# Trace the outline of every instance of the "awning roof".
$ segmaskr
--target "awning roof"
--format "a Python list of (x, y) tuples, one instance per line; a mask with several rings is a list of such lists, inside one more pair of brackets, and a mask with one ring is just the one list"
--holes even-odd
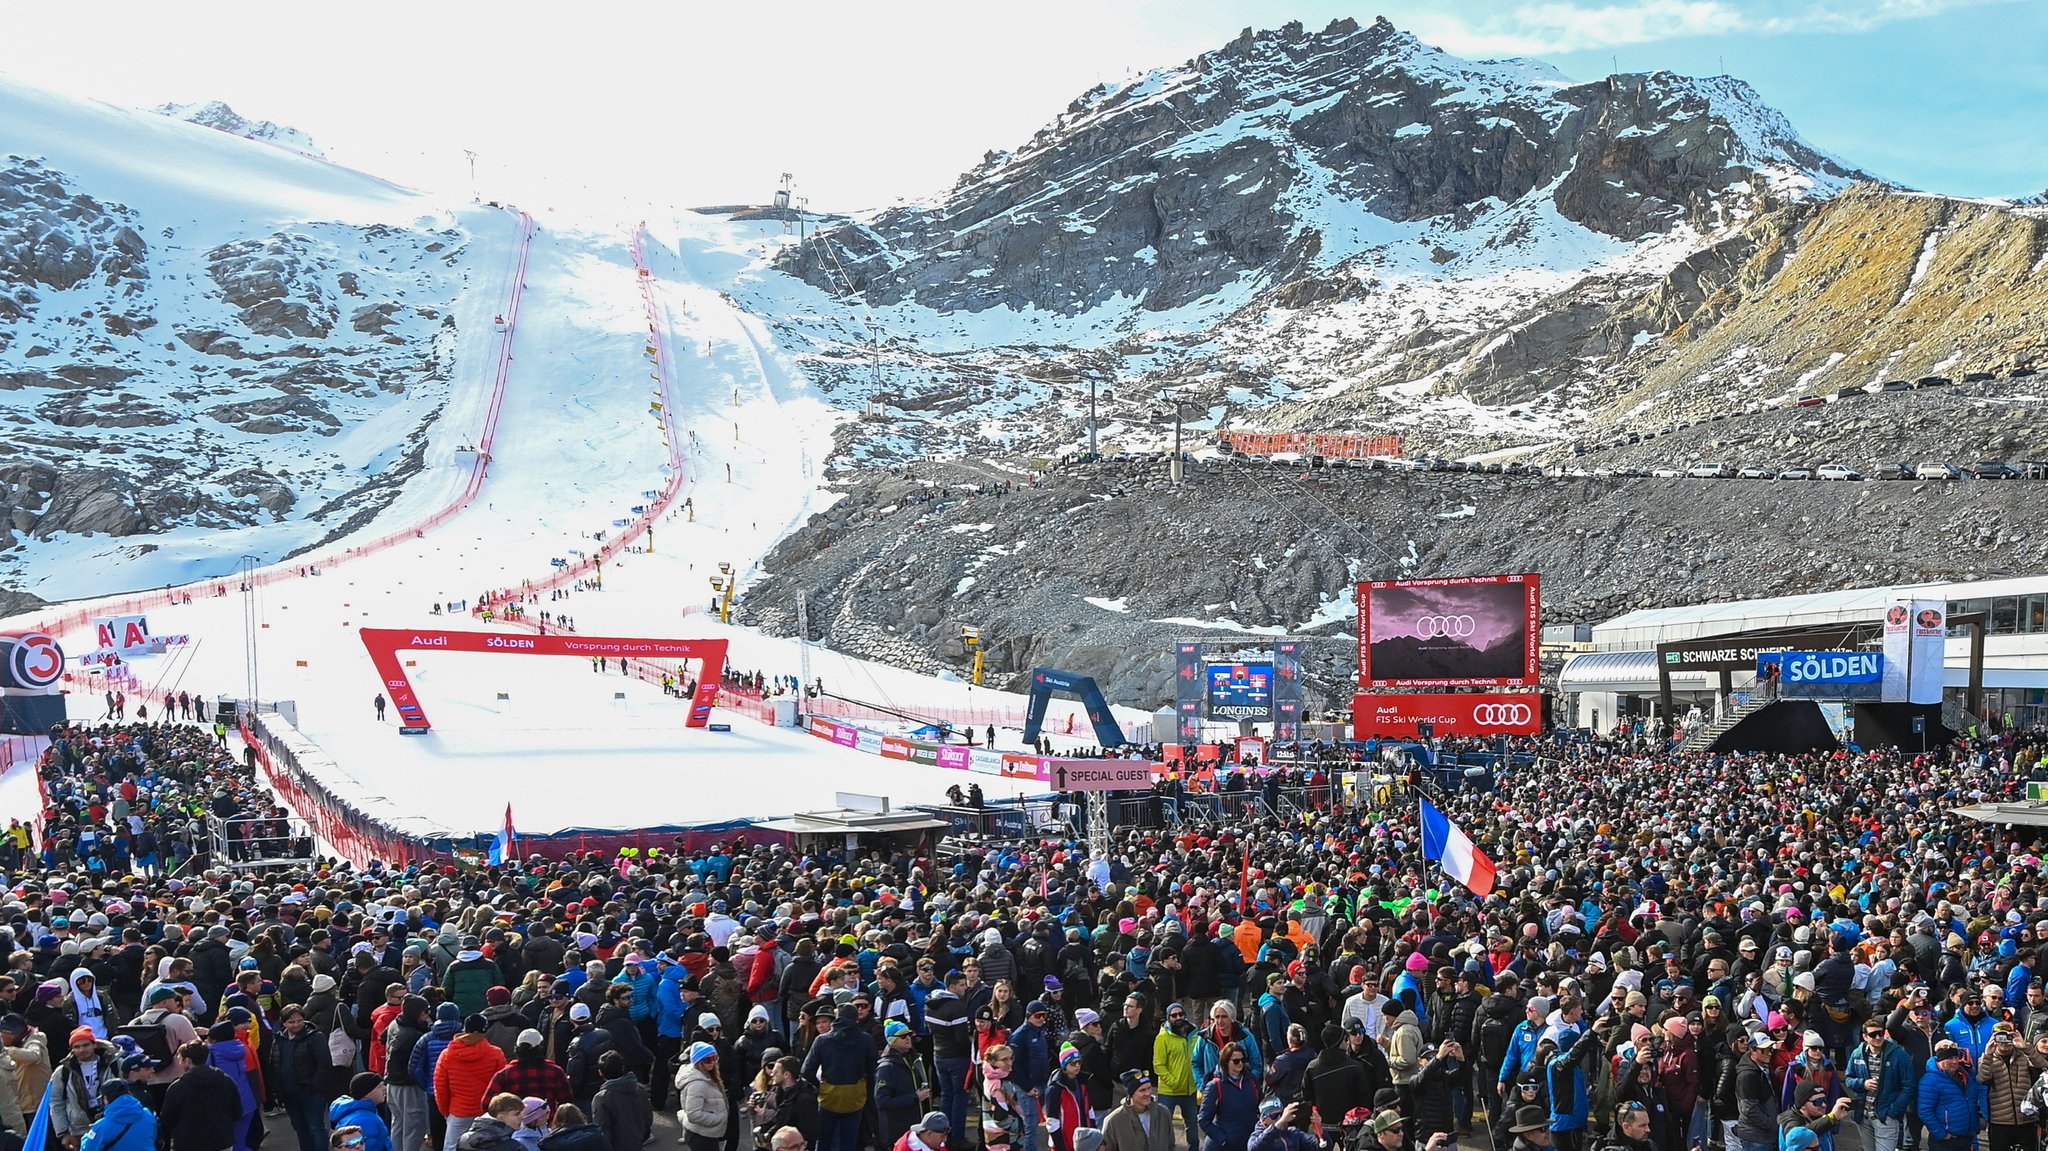
[(763, 829), (798, 834), (847, 834), (908, 832), (943, 829), (952, 826), (946, 820), (933, 818), (923, 811), (906, 810), (881, 813), (841, 809), (799, 813), (787, 818), (756, 823), (752, 825)]
[(1953, 809), (1955, 813), (1979, 822), (2013, 826), (2038, 827), (2048, 827), (2048, 803), (2036, 802), (2020, 802), (2016, 803), (1988, 803)]
[[(1657, 654), (1654, 650), (1597, 652), (1579, 654), (1567, 663), (1560, 674), (1559, 689), (1566, 692), (1605, 691), (1653, 692), (1659, 689)], [(1673, 690), (1686, 692), (1715, 690), (1718, 686), (1718, 674), (1707, 670), (1673, 666), (1671, 674)]]

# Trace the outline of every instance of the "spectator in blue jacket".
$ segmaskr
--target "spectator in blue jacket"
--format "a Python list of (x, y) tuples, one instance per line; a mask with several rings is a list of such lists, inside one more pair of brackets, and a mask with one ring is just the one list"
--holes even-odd
[(1917, 1102), (1920, 1121), (1926, 1126), (1929, 1138), (1928, 1151), (1964, 1151), (1972, 1145), (1979, 1126), (1979, 1115), (1972, 1098), (1971, 1079), (1964, 1049), (1953, 1040), (1945, 1039), (1936, 1044), (1918, 1086)]
[(1601, 1056), (1615, 1017), (1609, 1014), (1588, 1031), (1565, 1032), (1559, 1047), (1544, 1067), (1550, 1101), (1553, 1144), (1565, 1151), (1581, 1151), (1590, 1113), (1589, 1071)]
[(1901, 1144), (1906, 1116), (1913, 1103), (1918, 1081), (1904, 1048), (1888, 1037), (1882, 1018), (1864, 1023), (1863, 1042), (1852, 1049), (1847, 1062), (1846, 1086), (1854, 1107), (1853, 1119), (1865, 1133), (1864, 1145), (1868, 1151), (1897, 1151)]
[(157, 1136), (156, 1116), (131, 1093), (131, 1088), (142, 1089), (124, 1080), (107, 1080), (100, 1083), (99, 1093), (105, 1109), (82, 1138), (79, 1151), (155, 1151)]
[(1525, 1019), (1515, 1027), (1508, 1040), (1498, 1077), (1498, 1091), (1503, 1098), (1509, 1096), (1509, 1087), (1523, 1072), (1532, 1068), (1537, 1044), (1545, 1028), (1550, 1004), (1546, 997), (1537, 996), (1530, 998), (1525, 1007)]

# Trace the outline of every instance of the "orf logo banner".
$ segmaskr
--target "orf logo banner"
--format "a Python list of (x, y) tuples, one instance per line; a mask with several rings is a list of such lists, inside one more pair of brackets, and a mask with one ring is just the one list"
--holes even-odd
[(0, 638), (0, 686), (40, 692), (55, 685), (61, 679), (64, 663), (62, 649), (52, 637), (38, 632)]

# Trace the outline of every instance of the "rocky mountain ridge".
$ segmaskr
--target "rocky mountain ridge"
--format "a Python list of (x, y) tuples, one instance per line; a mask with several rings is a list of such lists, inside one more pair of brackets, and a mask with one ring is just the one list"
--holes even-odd
[[(126, 554), (145, 555), (172, 538), (187, 541), (261, 524), (285, 527), (280, 539), (308, 547), (383, 508), (418, 467), (453, 371), (459, 300), (473, 272), (469, 227), (367, 177), (209, 129), (0, 84), (0, 121), (42, 126), (33, 148), (0, 134), (0, 589), (52, 598), (77, 593), (39, 564), (97, 536), (130, 541)], [(73, 138), (92, 140), (99, 151), (67, 149)]]
[(1741, 80), (1650, 74), (1573, 84), (1533, 61), (1469, 62), (1447, 57), (1382, 22), (1249, 34), (1182, 67), (1086, 94), (1023, 148), (992, 155), (942, 196), (822, 229), (775, 260), (814, 291), (798, 296), (764, 278), (754, 297), (820, 382), (876, 418), (847, 434), (847, 458), (876, 465), (935, 453), (1050, 455), (1082, 445), (1091, 393), (1112, 446), (1151, 449), (1165, 442), (1171, 403), (1201, 440), (1221, 428), (1404, 434), (1415, 451), (1460, 456), (1507, 450), (1554, 459), (1575, 440), (1903, 376), (2006, 369), (2038, 362), (2043, 350), (2030, 322), (2044, 290), (2042, 208), (1949, 199), (1893, 189), (1811, 148)]
[(324, 158), (325, 154), (308, 134), (298, 129), (265, 120), (251, 120), (244, 117), (223, 101), (215, 100), (199, 103), (166, 103), (153, 109), (158, 114), (204, 126), (255, 141), (274, 144), (311, 157)]

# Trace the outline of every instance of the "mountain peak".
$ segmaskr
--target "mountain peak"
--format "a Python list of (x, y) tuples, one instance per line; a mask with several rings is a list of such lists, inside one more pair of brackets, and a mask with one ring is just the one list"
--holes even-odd
[(880, 304), (914, 298), (946, 310), (980, 311), (997, 305), (1073, 316), (1120, 297), (1153, 312), (1243, 296), (1400, 240), (1419, 243), (1443, 264), (1489, 243), (1472, 226), (1498, 230), (1498, 243), (1526, 248), (1536, 231), (1555, 232), (1560, 252), (1726, 229), (1774, 204), (1831, 195), (1864, 175), (1812, 148), (1742, 81), (1652, 73), (1577, 84), (1540, 60), (1467, 60), (1446, 53), (1381, 19), (1366, 26), (1340, 19), (1313, 33), (1298, 23), (1244, 34), (1192, 60), (1084, 94), (1022, 146), (989, 153), (946, 194), (820, 235), (784, 257), (784, 266), (828, 291), (855, 291)]
[(297, 129), (267, 120), (251, 120), (239, 114), (224, 101), (214, 100), (201, 103), (165, 103), (152, 110), (174, 119), (183, 120), (256, 141), (277, 145), (312, 157), (324, 159), (325, 155), (309, 135)]

